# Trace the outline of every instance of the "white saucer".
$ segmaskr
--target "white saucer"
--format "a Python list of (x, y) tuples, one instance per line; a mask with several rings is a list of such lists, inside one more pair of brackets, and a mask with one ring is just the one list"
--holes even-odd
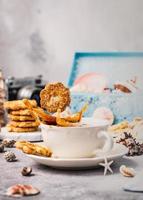
[[(49, 157), (51, 158), (46, 157), (31, 155), (26, 155), (38, 163), (41, 164), (52, 167), (57, 168), (64, 168), (68, 169), (75, 168), (73, 169), (88, 168), (93, 168), (98, 166), (100, 162), (104, 162), (104, 156), (88, 158), (70, 159), (55, 158)], [(126, 147), (120, 144), (115, 144), (114, 147), (111, 152), (106, 155), (106, 157), (108, 160), (108, 161), (112, 160), (116, 160), (116, 159), (120, 158), (126, 154), (127, 154), (128, 151)]]

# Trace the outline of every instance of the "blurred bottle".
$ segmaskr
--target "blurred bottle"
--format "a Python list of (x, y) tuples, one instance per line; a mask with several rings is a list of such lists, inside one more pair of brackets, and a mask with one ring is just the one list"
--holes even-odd
[(0, 125), (1, 127), (5, 125), (6, 119), (6, 117), (4, 107), (4, 102), (6, 99), (6, 90), (7, 92), (6, 87), (5, 81), (1, 68), (0, 70)]

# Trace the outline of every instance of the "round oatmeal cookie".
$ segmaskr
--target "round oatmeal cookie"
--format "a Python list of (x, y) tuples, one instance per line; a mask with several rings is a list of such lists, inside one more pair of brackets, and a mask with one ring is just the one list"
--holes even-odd
[(31, 112), (27, 109), (25, 109), (23, 110), (12, 111), (8, 112), (12, 115), (20, 116), (18, 115), (23, 116), (31, 116)]
[(34, 127), (38, 127), (40, 125), (39, 122), (31, 121), (21, 122), (15, 121), (11, 121), (9, 124), (12, 126), (16, 127), (25, 128), (30, 127), (28, 128)]
[(70, 93), (69, 89), (65, 87), (62, 83), (54, 83), (52, 84), (47, 84), (44, 89), (40, 92), (40, 97), (41, 99), (40, 104), (41, 102), (41, 107), (45, 109), (49, 112), (57, 112), (58, 108), (59, 109), (62, 111), (64, 111), (67, 106), (69, 106), (70, 102)]
[[(27, 108), (23, 102), (22, 100), (16, 100), (12, 101), (8, 101), (4, 102), (4, 108), (8, 110), (14, 110), (14, 111), (23, 109), (27, 109)], [(29, 100), (29, 101), (33, 107), (37, 107), (37, 104), (35, 100)]]
[(11, 125), (7, 125), (7, 130), (10, 132), (34, 132), (38, 130), (38, 127), (34, 127), (28, 128), (30, 127), (25, 128), (15, 127)]
[(35, 121), (35, 119), (31, 116), (22, 116), (18, 115), (20, 116), (16, 115), (12, 115), (10, 114), (9, 113), (8, 118), (14, 121), (23, 121), (21, 122), (30, 121)]

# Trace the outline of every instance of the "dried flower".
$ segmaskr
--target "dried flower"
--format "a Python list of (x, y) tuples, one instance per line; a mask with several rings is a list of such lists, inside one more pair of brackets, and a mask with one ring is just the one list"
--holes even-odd
[(140, 143), (136, 141), (136, 139), (129, 133), (125, 132), (123, 133), (122, 133), (120, 137), (118, 137), (120, 138), (116, 140), (116, 142), (122, 144), (128, 148), (128, 154), (126, 155), (130, 156), (139, 155), (143, 154), (143, 143)]

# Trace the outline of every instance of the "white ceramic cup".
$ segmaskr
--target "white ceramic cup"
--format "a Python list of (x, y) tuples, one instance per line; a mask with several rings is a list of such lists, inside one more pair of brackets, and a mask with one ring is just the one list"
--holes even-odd
[(59, 127), (42, 124), (41, 125), (42, 134), (45, 145), (51, 149), (54, 157), (63, 158), (82, 158), (93, 157), (98, 152), (102, 152), (106, 153), (112, 149), (113, 145), (113, 139), (107, 132), (108, 123), (104, 121), (100, 121), (94, 125), (90, 124), (86, 125), (87, 126), (69, 127)]

